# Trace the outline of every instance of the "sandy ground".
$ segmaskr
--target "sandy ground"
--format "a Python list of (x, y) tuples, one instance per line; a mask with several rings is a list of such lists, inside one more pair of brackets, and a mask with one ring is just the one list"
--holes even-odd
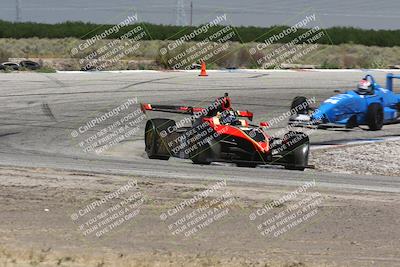
[[(280, 199), (299, 188), (235, 183), (229, 182), (200, 201), (192, 203), (179, 213), (186, 216), (199, 208), (206, 208), (208, 203), (220, 199), (233, 199), (227, 207), (227, 214), (191, 235), (177, 234), (171, 224), (176, 223), (180, 217), (169, 217), (164, 221), (159, 218), (182, 202), (211, 187), (215, 182), (169, 180), (44, 169), (1, 167), (0, 172), (0, 266), (400, 266), (400, 234), (398, 230), (400, 214), (399, 206), (400, 198), (398, 194), (350, 190), (326, 191), (316, 184), (286, 202), (272, 205), (269, 216), (275, 216), (302, 200), (317, 194), (320, 200), (314, 207), (318, 213), (280, 235), (262, 235), (258, 227), (267, 217), (259, 216), (253, 221), (248, 218), (263, 207)], [(137, 181), (130, 193), (139, 192), (144, 198), (138, 215), (98, 237), (81, 231), (79, 225), (90, 217), (74, 220), (73, 215), (82, 210), (89, 204), (119, 190), (132, 181)], [(117, 197), (91, 211), (90, 218), (125, 199), (127, 195)]]
[(400, 141), (394, 141), (392, 142), (374, 143), (370, 144), (347, 146), (314, 151), (312, 154), (312, 164), (315, 164), (317, 170), (338, 173), (347, 173), (371, 175), (374, 174), (381, 175), (396, 176), (400, 176)]

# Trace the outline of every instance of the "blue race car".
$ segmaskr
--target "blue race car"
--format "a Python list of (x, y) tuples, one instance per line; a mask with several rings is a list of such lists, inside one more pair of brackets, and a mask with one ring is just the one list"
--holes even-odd
[(393, 79), (400, 79), (400, 75), (387, 74), (386, 83), (386, 89), (377, 84), (372, 75), (366, 75), (360, 82), (358, 86), (355, 90), (349, 91), (333, 96), (322, 103), (317, 109), (310, 107), (309, 102), (305, 97), (301, 96), (295, 97), (292, 102), (291, 109), (292, 115), (289, 120), (289, 125), (303, 127), (315, 127), (323, 129), (332, 128), (346, 128), (350, 129), (362, 125), (367, 125), (370, 130), (380, 130), (386, 124), (400, 122), (400, 93), (393, 93)]

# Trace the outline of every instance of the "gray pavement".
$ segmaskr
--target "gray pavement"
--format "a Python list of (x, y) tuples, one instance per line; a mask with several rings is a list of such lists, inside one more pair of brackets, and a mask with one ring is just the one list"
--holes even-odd
[[(111, 110), (132, 98), (137, 97), (138, 101), (156, 104), (185, 104), (193, 106), (204, 106), (227, 91), (233, 99), (233, 105), (238, 109), (249, 109), (255, 113), (255, 122), (266, 121), (287, 111), (293, 97), (300, 95), (314, 97), (320, 101), (334, 94), (333, 89), (352, 89), (362, 77), (363, 72), (314, 72), (310, 71), (294, 72), (210, 72), (208, 78), (199, 78), (196, 73), (179, 72), (91, 73), (76, 74), (72, 73), (42, 74), (34, 73), (16, 73), (0, 74), (0, 165), (36, 167), (46, 167), (141, 176), (194, 179), (227, 179), (233, 181), (283, 185), (295, 185), (315, 179), (320, 187), (400, 192), (400, 177), (353, 175), (323, 173), (312, 170), (303, 172), (289, 171), (275, 168), (240, 168), (227, 164), (214, 164), (210, 166), (196, 166), (185, 160), (160, 161), (147, 159), (144, 153), (143, 134), (145, 121), (141, 122), (139, 132), (101, 154), (85, 153), (79, 145), (81, 136), (73, 138), (70, 133), (92, 119)], [(319, 130), (311, 135), (311, 142), (315, 144), (340, 142), (344, 140), (364, 139), (400, 135), (400, 125), (388, 125), (381, 131), (374, 132), (358, 129), (351, 131), (325, 131)], [(380, 83), (384, 83), (385, 72), (372, 72)], [(151, 117), (180, 117), (154, 113), (147, 116)], [(273, 128), (277, 130), (286, 125), (286, 120)], [(102, 126), (112, 125), (113, 120), (106, 120)]]

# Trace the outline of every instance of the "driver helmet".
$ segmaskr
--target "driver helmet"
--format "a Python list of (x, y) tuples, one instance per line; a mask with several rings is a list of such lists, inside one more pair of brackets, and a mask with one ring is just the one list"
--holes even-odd
[(366, 79), (362, 79), (359, 83), (358, 86), (358, 90), (359, 92), (363, 92), (367, 93), (372, 92), (372, 83)]
[(224, 115), (222, 119), (222, 124), (235, 125), (237, 124), (238, 120), (237, 116), (231, 111), (225, 110), (222, 114)]

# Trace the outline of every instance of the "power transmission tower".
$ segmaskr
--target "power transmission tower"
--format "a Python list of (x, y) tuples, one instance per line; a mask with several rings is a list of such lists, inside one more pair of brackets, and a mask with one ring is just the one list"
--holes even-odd
[(177, 15), (176, 20), (176, 24), (180, 26), (183, 26), (187, 25), (186, 16), (184, 6), (184, 0), (177, 0), (176, 3), (176, 13)]
[(193, 26), (193, 1), (191, 1), (190, 6), (190, 26)]
[(16, 0), (16, 22), (20, 22), (21, 20), (21, 9), (20, 0)]

